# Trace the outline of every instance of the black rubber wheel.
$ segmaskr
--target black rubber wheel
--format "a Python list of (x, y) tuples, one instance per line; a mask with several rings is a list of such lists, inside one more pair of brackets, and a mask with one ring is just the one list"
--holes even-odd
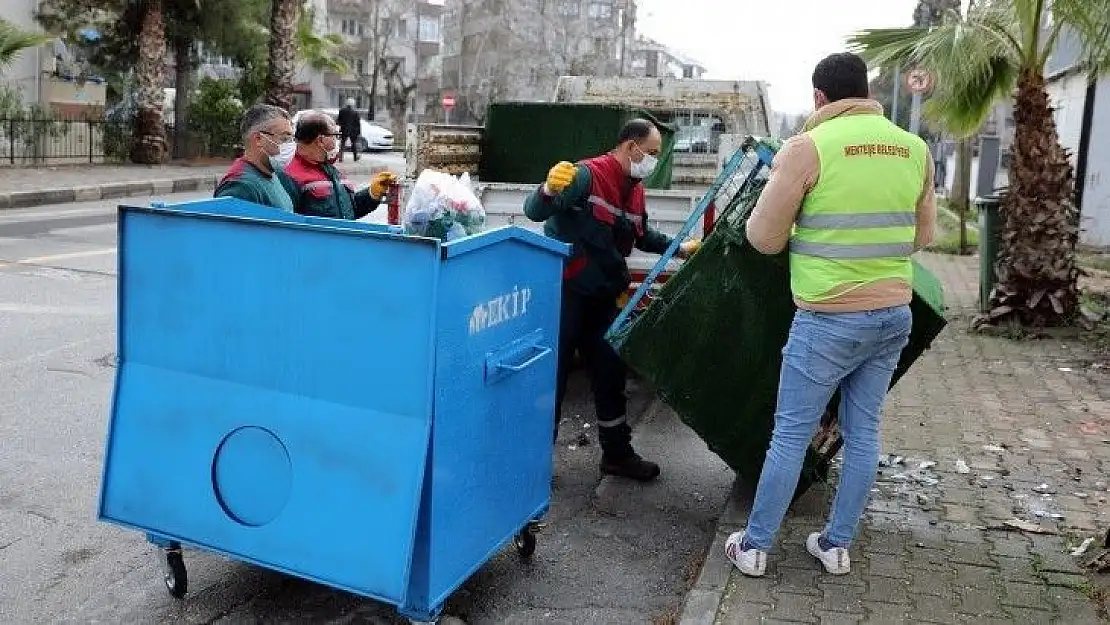
[(183, 556), (180, 550), (166, 550), (166, 564), (164, 576), (164, 582), (169, 593), (173, 597), (177, 599), (181, 599), (186, 595), (188, 587), (187, 571), (183, 560)]
[(519, 555), (525, 558), (530, 558), (535, 552), (537, 544), (536, 534), (528, 528), (526, 528), (517, 534), (513, 541)]

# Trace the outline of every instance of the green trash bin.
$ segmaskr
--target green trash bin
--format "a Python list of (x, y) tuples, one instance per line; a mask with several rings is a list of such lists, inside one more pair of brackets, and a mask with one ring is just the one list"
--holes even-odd
[[(743, 180), (724, 200), (712, 188), (706, 197), (715, 199), (721, 214), (711, 235), (704, 240), (701, 250), (671, 277), (643, 311), (634, 313), (639, 298), (634, 296), (611, 329), (608, 338), (628, 365), (739, 475), (753, 485), (757, 482), (772, 435), (781, 357), (796, 308), (791, 295), (787, 254), (766, 257), (746, 242), (744, 225), (765, 182), (775, 143), (749, 140), (741, 150), (751, 157), (761, 145), (763, 153), (755, 165), (721, 173), (722, 177)], [(891, 384), (901, 378), (945, 326), (942, 285), (928, 270), (914, 262), (913, 330)], [(832, 400), (808, 452), (796, 496), (827, 476), (830, 463), (842, 444), (835, 420), (839, 396)], [(705, 199), (687, 223), (690, 228), (712, 199)], [(657, 267), (662, 267), (669, 256), (664, 255)]]
[(996, 283), (995, 266), (998, 254), (998, 242), (1000, 221), (999, 208), (1002, 194), (996, 192), (990, 195), (978, 197), (975, 201), (979, 219), (979, 240), (980, 312), (985, 313), (989, 312), (989, 305), (990, 297)]

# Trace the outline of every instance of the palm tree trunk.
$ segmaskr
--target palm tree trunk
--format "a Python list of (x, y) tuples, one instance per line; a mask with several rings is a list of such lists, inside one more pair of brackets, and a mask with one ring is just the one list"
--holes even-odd
[(142, 5), (142, 13), (139, 37), (139, 53), (135, 68), (135, 75), (137, 83), (137, 110), (131, 154), (132, 161), (141, 164), (158, 164), (164, 160), (167, 150), (164, 121), (162, 113), (164, 100), (164, 81), (166, 46), (163, 7), (163, 0), (145, 0)]
[(290, 110), (293, 104), (293, 84), (295, 77), (296, 58), (295, 33), (300, 5), (300, 0), (273, 0), (271, 14), (271, 29), (269, 47), (269, 68), (267, 80), (266, 103)]
[(951, 208), (955, 208), (960, 216), (959, 247), (959, 254), (964, 255), (968, 254), (967, 243), (967, 218), (971, 197), (971, 173), (973, 161), (973, 146), (970, 138), (963, 138), (958, 141), (956, 147), (955, 173)]
[(179, 159), (189, 157), (188, 134), (188, 109), (193, 70), (192, 41), (183, 37), (177, 37), (173, 42), (173, 47), (175, 59), (175, 88), (173, 157)]
[(1016, 127), (1009, 174), (1009, 188), (1001, 203), (999, 257), (996, 265), (997, 287), (992, 295), (990, 316), (993, 321), (1009, 320), (1035, 327), (1066, 325), (1074, 320), (1079, 303), (1076, 251), (1079, 229), (1079, 213), (1074, 201), (1074, 171), (1064, 150), (1061, 146), (1045, 88), (1045, 81), (1041, 72), (1027, 72), (1019, 78), (1014, 112)]

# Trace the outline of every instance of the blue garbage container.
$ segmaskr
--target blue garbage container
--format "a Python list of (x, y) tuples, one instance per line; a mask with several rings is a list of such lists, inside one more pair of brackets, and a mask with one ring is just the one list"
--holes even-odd
[(404, 616), (421, 621), (435, 620), (449, 595), (510, 541), (528, 556), (536, 545), (532, 525), (549, 507), (561, 273), (568, 246), (517, 227), (506, 227), (448, 243), (398, 234), (386, 226), (287, 215), (230, 198), (158, 207), (120, 207), (119, 220), (118, 368), (106, 446), (98, 518), (147, 533), (148, 540), (165, 549), (167, 589), (180, 598), (188, 588), (181, 545), (196, 547), (396, 605)]

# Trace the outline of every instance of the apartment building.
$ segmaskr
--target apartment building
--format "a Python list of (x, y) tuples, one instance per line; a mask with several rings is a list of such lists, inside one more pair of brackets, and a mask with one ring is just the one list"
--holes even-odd
[(706, 72), (706, 68), (698, 62), (652, 39), (645, 37), (637, 37), (631, 47), (626, 75), (642, 77), (702, 78)]
[[(324, 10), (327, 31), (341, 36), (346, 42), (349, 71), (345, 73), (327, 72), (322, 75), (323, 98), (314, 94), (313, 106), (335, 108), (343, 105), (347, 99), (354, 99), (358, 109), (369, 109), (373, 91), (375, 116), (378, 120), (387, 120), (398, 99), (406, 100), (406, 121), (434, 119), (438, 112), (440, 93), (443, 0), (327, 0)], [(372, 89), (375, 72), (377, 66), (377, 89)]]
[(627, 70), (630, 44), (634, 41), (636, 4), (634, 0), (447, 0), (444, 14), (443, 87), (456, 96), (461, 119), (481, 120), (487, 103), (500, 100), (543, 101), (552, 99), (559, 75), (618, 76)]

